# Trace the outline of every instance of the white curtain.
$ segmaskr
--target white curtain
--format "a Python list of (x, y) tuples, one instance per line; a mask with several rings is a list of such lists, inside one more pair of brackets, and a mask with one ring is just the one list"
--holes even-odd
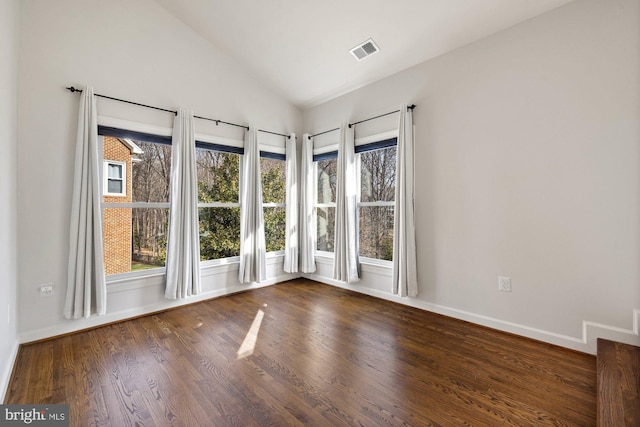
[(301, 191), (300, 195), (301, 199), (300, 210), (300, 245), (301, 271), (304, 273), (312, 273), (316, 271), (316, 267), (314, 255), (316, 244), (316, 231), (314, 219), (314, 201), (315, 191), (314, 187), (315, 181), (314, 176), (313, 151), (313, 141), (309, 134), (304, 134), (302, 142), (300, 184)]
[(286, 143), (286, 227), (285, 244), (284, 271), (288, 273), (294, 273), (298, 272), (298, 251), (299, 247), (298, 242), (298, 197), (297, 174), (297, 166), (296, 137), (295, 133), (292, 133)]
[(255, 131), (253, 127), (245, 133), (241, 188), (240, 258), (239, 282), (244, 283), (259, 282), (266, 279), (266, 249), (264, 229), (259, 148)]
[(101, 200), (101, 155), (98, 143), (96, 103), (92, 87), (86, 86), (81, 94), (78, 122), (70, 229), (70, 237), (66, 296), (63, 314), (68, 319), (89, 318), (93, 310), (99, 315), (106, 314), (106, 285), (104, 269)]
[(357, 207), (356, 203), (357, 191), (357, 181), (355, 159), (355, 152), (354, 129), (342, 124), (340, 131), (340, 138), (338, 150), (337, 169), (337, 182), (334, 256), (333, 279), (350, 283), (359, 281), (358, 235), (357, 226)]
[(166, 282), (165, 297), (169, 299), (180, 299), (200, 293), (199, 245), (198, 198), (195, 153), (195, 138), (193, 112), (180, 108), (174, 122), (172, 141), (171, 191), (169, 229), (167, 247)]
[(414, 212), (414, 139), (412, 109), (407, 109), (407, 105), (401, 105), (398, 133), (394, 219), (393, 283), (393, 293), (402, 296), (416, 297), (418, 292)]

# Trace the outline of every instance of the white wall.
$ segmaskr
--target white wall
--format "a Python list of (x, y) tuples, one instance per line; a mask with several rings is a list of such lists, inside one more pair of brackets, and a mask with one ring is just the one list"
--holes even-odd
[(17, 72), (18, 50), (19, 0), (0, 1), (0, 94), (0, 154), (0, 215), (0, 296), (0, 368), (0, 404), (3, 400), (18, 346), (16, 304), (17, 274), (17, 232), (17, 148), (18, 144), (17, 133), (17, 92), (18, 76)]
[[(59, 0), (22, 0), (21, 5), (19, 112), (19, 156), (18, 179), (20, 183), (18, 241), (20, 257), (18, 262), (20, 335), (24, 342), (172, 306), (163, 298), (161, 277), (153, 277), (147, 280), (129, 280), (110, 284), (108, 292), (108, 315), (86, 321), (66, 321), (62, 316), (67, 264), (68, 236), (78, 95), (67, 92), (64, 86), (90, 84), (98, 93), (172, 109), (181, 106), (193, 109), (196, 114), (242, 124), (249, 124), (276, 132), (301, 131), (302, 114), (288, 102), (260, 83), (259, 79), (197, 35), (151, 0)], [(98, 100), (99, 114), (158, 126), (171, 127), (173, 115), (110, 101)], [(237, 279), (237, 265), (224, 265), (203, 271), (203, 297), (209, 297), (248, 288), (239, 286)], [(197, 121), (197, 131), (241, 139), (236, 129)], [(269, 270), (270, 283), (287, 278), (276, 260), (272, 260)], [(45, 298), (38, 295), (39, 284), (55, 282), (54, 296)]]
[[(420, 294), (416, 299), (403, 299), (405, 303), (593, 353), (595, 336), (601, 335), (639, 344), (635, 309), (640, 309), (640, 180), (640, 67), (640, 9), (638, 0), (587, 0), (577, 1), (304, 112), (305, 131), (318, 132), (333, 128), (342, 121), (361, 119), (396, 109), (401, 102), (416, 103), (416, 200), (418, 263)], [(392, 299), (390, 277), (364, 272), (362, 282), (349, 288)], [(511, 276), (513, 291), (505, 294), (497, 291), (497, 276)], [(331, 270), (321, 263), (316, 279), (327, 281)]]

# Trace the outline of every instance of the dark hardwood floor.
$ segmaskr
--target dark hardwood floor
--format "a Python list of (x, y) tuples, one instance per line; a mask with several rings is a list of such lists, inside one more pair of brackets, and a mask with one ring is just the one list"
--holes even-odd
[(616, 427), (623, 426), (636, 427), (640, 425), (640, 347), (625, 344), (598, 338), (597, 350), (598, 416), (598, 426), (607, 427)]
[[(370, 426), (439, 426), (557, 425), (588, 426), (596, 424), (596, 361), (594, 357), (303, 279), (200, 303), (27, 346), (20, 349), (5, 403), (70, 403), (71, 426), (153, 426), (186, 425), (219, 426), (347, 425)], [(237, 353), (251, 329), (255, 331), (262, 312), (263, 316), (253, 351), (244, 347), (240, 359)]]

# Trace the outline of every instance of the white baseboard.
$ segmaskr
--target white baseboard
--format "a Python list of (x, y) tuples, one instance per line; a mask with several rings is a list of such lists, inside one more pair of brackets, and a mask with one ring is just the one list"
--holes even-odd
[(583, 332), (583, 341), (589, 352), (595, 355), (597, 348), (597, 339), (601, 338), (633, 345), (640, 346), (640, 336), (639, 332), (640, 328), (640, 309), (633, 309), (632, 322), (632, 328), (628, 329), (620, 328), (589, 321), (584, 321), (582, 330)]
[(630, 330), (583, 320), (582, 337), (576, 337), (560, 334), (462, 310), (408, 298), (402, 298), (392, 294), (369, 288), (363, 287), (361, 283), (352, 285), (316, 274), (306, 274), (302, 277), (323, 283), (413, 307), (499, 330), (578, 351), (595, 355), (597, 351), (597, 339), (602, 338), (634, 345), (640, 346), (640, 310), (633, 309), (633, 324)]
[[(602, 338), (634, 345), (640, 346), (640, 309), (633, 309), (632, 329), (625, 329), (583, 320), (582, 337), (573, 337), (462, 310), (408, 298), (402, 298), (389, 293), (365, 287), (361, 284), (351, 285), (316, 274), (305, 274), (301, 275), (283, 274), (260, 283), (227, 287), (197, 295), (184, 300), (166, 301), (102, 316), (93, 316), (86, 320), (66, 322), (62, 324), (26, 332), (19, 335), (19, 343), (26, 343), (74, 332), (136, 317), (168, 309), (248, 290), (269, 286), (298, 277), (305, 277), (312, 280), (428, 311), (488, 327), (590, 354), (596, 354), (597, 339)], [(2, 389), (6, 389), (11, 372), (4, 372), (1, 380), (7, 382)], [(10, 370), (17, 354), (17, 343), (11, 363)]]
[(5, 365), (0, 372), (0, 404), (4, 402), (9, 385), (9, 383), (18, 352), (19, 346), (19, 342), (15, 341), (11, 354)]
[(88, 319), (74, 320), (67, 321), (62, 324), (43, 328), (26, 332), (19, 335), (19, 343), (27, 343), (75, 332), (137, 317), (152, 313), (224, 296), (248, 290), (269, 286), (292, 279), (299, 276), (289, 274), (285, 274), (268, 279), (263, 282), (246, 285), (240, 285), (218, 289), (180, 300), (168, 300), (132, 309), (121, 311), (100, 316), (93, 316)]

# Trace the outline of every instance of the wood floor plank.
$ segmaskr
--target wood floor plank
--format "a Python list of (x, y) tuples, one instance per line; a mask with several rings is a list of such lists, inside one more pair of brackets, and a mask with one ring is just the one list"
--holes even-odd
[(625, 344), (598, 338), (597, 347), (597, 375), (598, 395), (597, 399), (598, 415), (598, 425), (603, 427), (624, 426), (640, 426), (640, 347)]
[[(303, 279), (208, 301), (43, 342), (21, 346), (5, 403), (70, 403), (71, 425), (124, 426), (441, 426), (546, 425), (591, 426), (596, 424), (596, 363), (594, 357)], [(254, 347), (239, 356), (238, 352), (259, 312), (262, 317)], [(634, 395), (633, 383), (626, 386), (626, 396)]]

